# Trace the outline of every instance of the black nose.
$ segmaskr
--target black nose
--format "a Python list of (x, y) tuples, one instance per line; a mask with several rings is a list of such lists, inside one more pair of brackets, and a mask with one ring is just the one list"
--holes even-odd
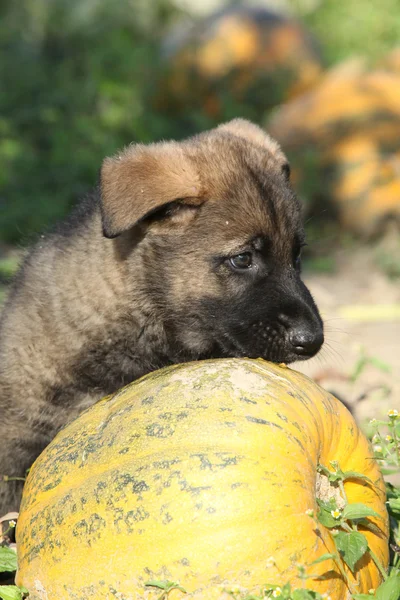
[(312, 356), (316, 354), (321, 347), (324, 341), (323, 331), (319, 328), (316, 330), (311, 330), (304, 327), (299, 327), (289, 331), (288, 337), (290, 344), (294, 347), (294, 351), (301, 356)]

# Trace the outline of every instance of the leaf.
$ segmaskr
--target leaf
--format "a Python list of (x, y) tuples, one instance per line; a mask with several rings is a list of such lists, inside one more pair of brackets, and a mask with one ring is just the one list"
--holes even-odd
[(176, 589), (186, 594), (186, 590), (177, 582), (165, 580), (149, 580), (151, 581), (145, 582), (145, 586), (149, 586), (164, 590), (165, 594), (161, 596), (163, 598), (172, 590)]
[(337, 467), (334, 471), (330, 471), (328, 468), (321, 464), (320, 463), (317, 467), (318, 472), (323, 474), (327, 477), (330, 482), (335, 482), (342, 479), (342, 474), (341, 470)]
[(282, 587), (282, 591), (283, 593), (288, 595), (288, 597), (291, 593), (291, 586), (289, 582)]
[(400, 498), (391, 498), (387, 501), (392, 513), (399, 514), (400, 516)]
[[(393, 475), (398, 473), (398, 468), (396, 467), (392, 467), (390, 468), (380, 465), (380, 470), (383, 475)], [(384, 459), (377, 457), (375, 457), (375, 460), (381, 461)]]
[(332, 498), (328, 501), (324, 501), (318, 498), (317, 499), (317, 503), (319, 506), (320, 507), (328, 511), (334, 510), (337, 508), (337, 504), (335, 498)]
[(396, 573), (395, 575), (390, 577), (377, 588), (376, 593), (376, 600), (399, 600), (400, 596), (400, 574)]
[(359, 519), (364, 518), (370, 516), (374, 516), (379, 518), (383, 518), (379, 514), (369, 507), (362, 503), (354, 503), (346, 505), (343, 511), (342, 515), (344, 519)]
[(351, 479), (359, 479), (367, 482), (373, 486), (375, 487), (375, 485), (371, 479), (361, 473), (354, 471), (346, 471), (344, 472), (343, 473), (343, 478), (344, 480)]
[(365, 356), (361, 356), (356, 363), (353, 372), (350, 376), (350, 378), (351, 382), (355, 383), (359, 377), (366, 366), (367, 364), (367, 360)]
[(5, 572), (13, 572), (17, 570), (17, 557), (16, 552), (7, 547), (0, 547), (0, 573)]
[(310, 563), (310, 566), (316, 564), (317, 564), (326, 560), (338, 558), (336, 554), (328, 553), (326, 553), (324, 554), (315, 560)]
[(371, 596), (370, 594), (354, 594), (353, 596), (352, 594), (352, 599), (357, 600), (370, 600), (375, 596)]
[(167, 581), (160, 581), (153, 580), (145, 582), (145, 586), (154, 587), (165, 590), (167, 587), (169, 582)]
[(360, 525), (369, 530), (379, 536), (382, 532), (380, 528), (374, 523), (370, 521), (367, 520), (369, 519), (360, 519), (358, 520), (357, 521), (358, 525)]
[(341, 531), (340, 530), (335, 538), (336, 546), (345, 562), (353, 572), (356, 564), (364, 555), (368, 549), (368, 543), (366, 538), (362, 533), (355, 531), (349, 533)]
[(336, 502), (332, 499), (333, 501), (328, 502), (324, 502), (318, 499), (317, 498), (317, 502), (319, 506), (320, 510), (317, 516), (319, 522), (323, 525), (328, 528), (334, 528), (339, 526), (341, 519), (336, 519), (332, 516), (331, 511), (336, 509)]
[[(387, 363), (375, 357), (370, 357), (369, 360), (372, 365), (383, 372), (387, 373), (391, 373), (392, 371), (392, 367)], [(400, 309), (400, 305), (397, 305), (397, 310), (399, 310)]]
[(0, 598), (3, 600), (22, 600), (24, 596), (24, 591), (20, 588), (16, 586), (0, 586)]

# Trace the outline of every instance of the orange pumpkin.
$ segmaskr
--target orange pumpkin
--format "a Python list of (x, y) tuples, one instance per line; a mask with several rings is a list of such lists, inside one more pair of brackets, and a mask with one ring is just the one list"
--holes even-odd
[(243, 108), (243, 103), (264, 112), (267, 106), (272, 106), (309, 88), (322, 72), (321, 58), (315, 42), (309, 33), (296, 21), (264, 9), (232, 7), (211, 15), (187, 32), (179, 31), (165, 41), (165, 74), (158, 99), (159, 109), (199, 110), (216, 119), (226, 115), (233, 105)]
[[(321, 198), (332, 205), (337, 212), (341, 224), (351, 231), (368, 235), (377, 231), (389, 218), (400, 219), (400, 75), (383, 70), (367, 72), (360, 63), (352, 62), (335, 69), (328, 73), (315, 89), (281, 108), (269, 125), (269, 130), (281, 143), (297, 167), (295, 178), (300, 190), (305, 189), (310, 178), (316, 178), (318, 183), (307, 200), (312, 203)], [(308, 151), (314, 156), (313, 168), (309, 169), (304, 161)]]
[[(147, 376), (95, 405), (57, 435), (32, 467), (25, 488), (17, 529), (18, 563), (17, 583), (28, 588), (30, 600), (157, 599), (161, 591), (146, 587), (148, 580), (179, 581), (189, 597), (198, 600), (231, 600), (231, 588), (239, 588), (244, 593), (258, 593), (263, 584), (291, 582), (295, 587), (302, 587), (297, 565), (304, 565), (315, 578), (308, 585), (335, 600), (350, 600), (350, 592), (336, 560), (331, 559), (309, 566), (312, 561), (336, 549), (331, 530), (319, 525), (306, 513), (311, 509), (317, 513), (317, 499), (338, 498), (338, 488), (317, 472), (317, 465), (337, 461), (343, 470), (359, 471), (371, 481), (348, 479), (343, 486), (349, 503), (362, 502), (381, 516), (371, 519), (378, 529), (364, 531), (370, 546), (386, 568), (388, 560), (387, 519), (383, 481), (367, 441), (344, 406), (303, 374), (259, 360), (230, 359), (173, 366)], [(342, 563), (353, 589), (362, 594), (379, 585), (381, 576), (368, 553), (357, 563), (354, 574)]]

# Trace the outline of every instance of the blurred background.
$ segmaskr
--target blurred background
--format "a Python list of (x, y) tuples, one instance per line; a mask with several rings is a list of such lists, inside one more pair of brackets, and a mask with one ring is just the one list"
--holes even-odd
[(352, 405), (360, 421), (400, 405), (400, 0), (260, 0), (256, 1), (190, 0), (0, 0), (0, 303), (4, 298), (24, 248), (34, 241), (38, 234), (65, 215), (81, 195), (95, 185), (102, 159), (132, 141), (149, 142), (163, 138), (181, 138), (237, 116), (253, 119), (278, 139), (292, 162), (292, 182), (303, 203), (309, 245), (304, 257), (304, 275), (325, 317), (327, 342), (321, 355), (306, 364), (295, 365)]

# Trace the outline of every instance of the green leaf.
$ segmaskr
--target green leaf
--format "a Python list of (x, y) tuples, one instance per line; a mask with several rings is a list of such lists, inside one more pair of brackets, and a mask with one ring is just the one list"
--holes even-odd
[(0, 598), (3, 600), (22, 600), (25, 594), (23, 590), (20, 588), (16, 586), (0, 586)]
[(360, 525), (369, 530), (379, 536), (382, 532), (380, 528), (374, 523), (370, 521), (367, 519), (361, 519), (357, 520), (358, 525)]
[(400, 498), (389, 498), (388, 503), (389, 506), (392, 513), (395, 513), (400, 515)]
[(330, 512), (336, 509), (336, 503), (334, 499), (328, 502), (324, 502), (318, 499), (317, 498), (317, 502), (319, 506), (320, 510), (317, 516), (319, 522), (323, 525), (328, 528), (334, 528), (340, 526), (341, 519), (335, 519)]
[(355, 531), (349, 533), (341, 531), (340, 530), (335, 538), (336, 546), (345, 562), (353, 572), (356, 564), (366, 552), (368, 548), (368, 541), (362, 533)]
[(361, 356), (356, 363), (352, 374), (350, 374), (350, 379), (352, 383), (355, 383), (365, 368), (367, 366), (368, 362), (367, 358), (365, 356)]
[[(394, 467), (391, 468), (380, 465), (380, 470), (383, 475), (393, 475), (398, 473), (398, 468)], [(375, 460), (381, 461), (384, 459), (375, 457)]]
[(334, 528), (339, 526), (340, 524), (340, 520), (336, 520), (331, 514), (324, 510), (322, 510), (318, 515), (318, 521), (323, 525), (328, 528)]
[(391, 366), (387, 363), (375, 357), (369, 357), (369, 362), (378, 369), (386, 373), (390, 373), (393, 371), (392, 370)]
[(370, 600), (375, 597), (368, 594), (354, 594), (353, 596), (352, 594), (352, 599), (357, 600)]
[(400, 574), (397, 573), (393, 576), (389, 577), (386, 581), (382, 583), (376, 591), (376, 600), (399, 600), (400, 596)]
[(338, 558), (336, 554), (328, 553), (326, 553), (324, 554), (315, 560), (310, 563), (310, 566), (316, 564), (320, 563), (326, 560)]
[[(342, 472), (338, 466), (337, 465), (333, 465), (335, 469), (335, 471), (331, 471), (326, 467), (320, 464), (316, 467), (318, 472), (323, 474), (328, 478), (329, 482), (335, 482), (342, 479)], [(333, 460), (331, 464), (335, 462)]]
[(11, 549), (7, 547), (0, 547), (0, 572), (12, 572), (16, 571), (17, 567), (17, 557), (16, 552)]
[[(164, 590), (166, 594), (172, 590), (176, 589), (186, 594), (186, 590), (177, 582), (166, 580), (149, 580), (151, 581), (145, 582), (145, 586), (149, 586)], [(164, 598), (164, 594), (162, 594), (162, 598)]]
[(344, 519), (359, 519), (364, 518), (370, 516), (374, 516), (380, 518), (382, 517), (379, 514), (369, 507), (362, 503), (355, 503), (346, 505), (343, 511), (342, 515)]
[(145, 586), (154, 587), (165, 590), (167, 587), (169, 582), (167, 581), (161, 581), (151, 580), (146, 582), (145, 581)]
[(347, 471), (343, 472), (343, 478), (344, 480), (351, 479), (359, 479), (367, 482), (373, 486), (375, 486), (373, 482), (370, 478), (366, 476), (361, 473), (354, 471)]
[(282, 587), (282, 592), (287, 595), (290, 596), (291, 592), (291, 586), (289, 582)]

